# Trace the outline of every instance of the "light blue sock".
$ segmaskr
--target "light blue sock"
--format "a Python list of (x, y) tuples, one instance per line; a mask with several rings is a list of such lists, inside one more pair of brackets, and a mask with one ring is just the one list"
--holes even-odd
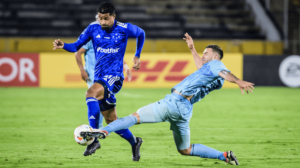
[[(102, 128), (103, 126), (103, 116), (100, 110), (99, 121), (99, 127), (97, 128)], [(100, 100), (99, 99), (98, 104), (101, 104), (103, 102)], [(99, 107), (100, 107), (100, 106), (99, 105)]]
[(118, 119), (109, 124), (101, 130), (104, 130), (108, 132), (109, 133), (114, 132), (120, 130), (126, 129), (136, 124), (137, 122), (137, 118), (135, 116), (131, 115), (127, 116), (123, 118)]
[(224, 161), (226, 161), (226, 159), (223, 154), (224, 153), (217, 150), (213, 149), (201, 144), (193, 144), (192, 147), (190, 155), (193, 156), (198, 156), (202, 158), (206, 158), (217, 159)]
[(90, 97), (86, 98), (86, 101), (88, 109), (88, 115), (89, 125), (94, 129), (98, 129), (99, 127), (100, 108), (98, 102), (99, 101), (95, 98), (93, 97)]

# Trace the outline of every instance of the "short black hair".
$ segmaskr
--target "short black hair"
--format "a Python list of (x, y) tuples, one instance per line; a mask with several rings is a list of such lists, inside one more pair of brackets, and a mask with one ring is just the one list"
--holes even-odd
[(220, 61), (223, 57), (223, 50), (217, 45), (209, 45), (205, 48), (211, 48), (213, 51), (218, 53), (220, 57)]
[(109, 13), (110, 15), (114, 15), (115, 13), (115, 7), (113, 6), (114, 5), (108, 2), (102, 2), (97, 9), (98, 14), (99, 13), (106, 14), (104, 13)]

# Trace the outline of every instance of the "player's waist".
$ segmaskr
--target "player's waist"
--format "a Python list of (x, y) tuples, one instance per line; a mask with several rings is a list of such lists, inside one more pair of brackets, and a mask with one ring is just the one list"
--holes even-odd
[(191, 96), (187, 96), (183, 95), (180, 93), (175, 89), (174, 88), (173, 93), (174, 93), (181, 96), (182, 97), (188, 100), (189, 101), (192, 99), (193, 95)]

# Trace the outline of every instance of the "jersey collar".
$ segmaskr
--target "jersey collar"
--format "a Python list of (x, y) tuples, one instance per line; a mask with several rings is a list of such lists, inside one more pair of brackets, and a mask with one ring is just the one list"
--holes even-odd
[(117, 21), (115, 19), (114, 24), (111, 28), (106, 31), (107, 32), (111, 32), (116, 26)]

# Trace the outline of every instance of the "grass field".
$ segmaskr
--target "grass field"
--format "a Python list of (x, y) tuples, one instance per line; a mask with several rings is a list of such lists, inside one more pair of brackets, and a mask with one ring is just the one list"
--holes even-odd
[[(0, 167), (127, 167), (225, 167), (224, 162), (216, 160), (182, 156), (177, 152), (168, 123), (135, 125), (130, 129), (135, 135), (143, 138), (144, 142), (141, 148), (141, 159), (138, 163), (131, 160), (131, 148), (128, 142), (113, 133), (109, 138), (101, 141), (102, 148), (93, 155), (88, 157), (82, 155), (85, 147), (78, 145), (73, 138), (73, 131), (79, 124), (88, 124), (85, 99), (85, 89), (9, 88), (0, 88)], [(238, 89), (222, 89), (211, 93), (200, 102), (195, 104), (190, 125), (191, 129), (191, 143), (200, 143), (222, 151), (233, 150), (241, 163), (241, 167), (300, 167), (300, 89), (256, 87), (253, 94), (242, 95)], [(122, 117), (135, 112), (138, 108), (160, 99), (170, 92), (170, 89), (124, 89), (117, 94), (118, 102), (117, 108), (118, 116)]]

